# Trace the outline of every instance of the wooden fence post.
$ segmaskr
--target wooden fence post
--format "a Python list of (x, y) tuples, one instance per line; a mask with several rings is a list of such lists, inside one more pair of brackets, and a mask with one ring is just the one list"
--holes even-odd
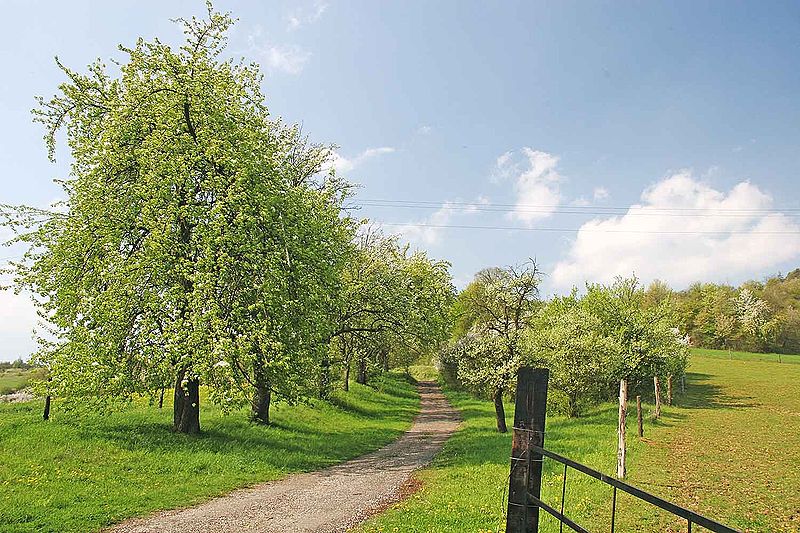
[(623, 378), (620, 382), (619, 399), (618, 434), (617, 478), (622, 479), (626, 476), (626, 434), (627, 396), (627, 381)]
[(636, 398), (637, 408), (637, 413), (638, 435), (640, 438), (643, 437), (643, 419), (641, 401), (641, 396), (637, 394)]
[(654, 418), (659, 419), (661, 415), (661, 405), (660, 386), (660, 382), (658, 376), (653, 377), (654, 382), (655, 406)]
[(673, 403), (673, 388), (672, 375), (669, 375), (667, 379), (668, 379), (667, 384), (667, 405), (671, 406)]
[(508, 498), (506, 533), (538, 533), (538, 524), (539, 510), (538, 506), (530, 504), (528, 495), (540, 497), (542, 471), (542, 454), (529, 453), (529, 445), (544, 446), (545, 426), (549, 370), (524, 367), (519, 370), (516, 391), (514, 423), (512, 431), (512, 446)]

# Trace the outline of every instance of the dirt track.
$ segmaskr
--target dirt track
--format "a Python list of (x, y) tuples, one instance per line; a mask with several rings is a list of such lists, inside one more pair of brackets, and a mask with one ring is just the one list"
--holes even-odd
[(449, 404), (435, 383), (420, 383), (419, 388), (421, 396), (420, 412), (411, 428), (396, 441), (375, 452), (321, 471), (296, 475), (233, 492), (195, 507), (158, 513), (148, 517), (127, 521), (109, 530), (113, 532), (220, 532), (231, 533), (239, 531), (268, 532), (343, 532), (400, 497), (401, 488), (413, 472), (430, 462), (459, 424), (458, 414)]

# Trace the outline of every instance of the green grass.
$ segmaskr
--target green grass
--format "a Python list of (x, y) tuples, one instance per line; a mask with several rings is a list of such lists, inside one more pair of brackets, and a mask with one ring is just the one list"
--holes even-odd
[[(676, 396), (676, 406), (664, 407), (661, 421), (649, 419), (652, 406), (646, 405), (645, 439), (635, 437), (635, 403), (629, 407), (628, 442), (629, 481), (665, 498), (747, 531), (797, 531), (800, 526), (800, 404), (800, 367), (761, 362), (729, 361), (695, 356), (691, 366), (686, 394)], [(417, 474), (424, 487), (406, 501), (364, 525), (361, 532), (481, 532), (504, 531), (504, 498), (509, 468), (510, 436), (494, 433), (493, 405), (461, 393), (446, 391), (451, 402), (460, 409), (466, 421), (462, 429), (449, 441), (432, 467)], [(611, 475), (615, 470), (617, 405), (605, 404), (576, 419), (550, 416), (547, 423), (546, 445), (550, 449)], [(592, 531), (608, 530), (610, 522), (611, 488), (570, 469), (568, 476), (566, 513)], [(685, 531), (686, 523), (620, 492), (618, 499), (617, 524), (619, 531)], [(559, 506), (563, 468), (546, 458), (544, 465), (543, 500)], [(557, 521), (543, 514), (541, 531), (558, 532)], [(506, 407), (511, 421), (514, 412), (510, 405)]]
[(387, 443), (409, 427), (420, 400), (412, 385), (401, 375), (393, 374), (375, 380), (373, 388), (352, 384), (350, 393), (337, 393), (333, 404), (318, 402), (315, 407), (277, 405), (273, 410), (274, 426), (264, 427), (250, 424), (243, 412), (226, 416), (208, 403), (201, 407), (203, 434), (197, 438), (170, 432), (171, 405), (159, 410), (143, 403), (119, 413), (70, 415), (54, 403), (50, 422), (41, 421), (42, 401), (0, 406), (0, 529), (3, 533), (42, 531), (91, 531), (133, 516), (157, 510), (191, 505), (241, 486), (278, 478), (293, 472), (315, 470), (366, 453)]
[(764, 353), (758, 353), (735, 351), (722, 350), (699, 348), (692, 348), (692, 353), (699, 356), (732, 360), (746, 361), (777, 362), (795, 364), (800, 364), (800, 355), (788, 354)]
[(10, 369), (0, 370), (0, 395), (6, 394), (18, 391), (27, 387), (32, 379), (39, 377), (40, 371), (36, 369), (28, 370), (12, 368)]
[(417, 364), (409, 367), (409, 373), (416, 381), (437, 381), (439, 377), (439, 373), (433, 366), (424, 364)]

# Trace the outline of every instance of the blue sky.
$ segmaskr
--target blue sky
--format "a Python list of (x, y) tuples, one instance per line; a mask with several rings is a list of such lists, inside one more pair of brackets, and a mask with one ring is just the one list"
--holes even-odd
[[(659, 277), (681, 288), (696, 280), (734, 282), (789, 270), (800, 264), (800, 205), (796, 186), (800, 160), (800, 4), (773, 2), (471, 2), (461, 1), (345, 2), (312, 0), (304, 2), (217, 1), (216, 6), (240, 18), (230, 38), (229, 53), (261, 63), (265, 74), (264, 88), (272, 114), (302, 125), (313, 140), (338, 145), (336, 169), (361, 185), (356, 202), (364, 205), (362, 212), (436, 257), (450, 260), (457, 285), (464, 286), (478, 269), (536, 258), (547, 275), (545, 293), (563, 292), (586, 281), (607, 281), (615, 275), (636, 273), (646, 282)], [(180, 29), (168, 19), (204, 13), (201, 1), (54, 2), (6, 0), (2, 6), (8, 24), (0, 36), (0, 203), (46, 205), (61, 195), (51, 179), (68, 175), (68, 154), (61, 145), (55, 166), (47, 161), (41, 127), (30, 122), (34, 95), (50, 96), (63, 78), (51, 59), (57, 54), (67, 66), (80, 69), (95, 58), (123, 57), (115, 48), (140, 36), (178, 42)], [(0, 294), (0, 360), (30, 352), (33, 314), (25, 295)]]

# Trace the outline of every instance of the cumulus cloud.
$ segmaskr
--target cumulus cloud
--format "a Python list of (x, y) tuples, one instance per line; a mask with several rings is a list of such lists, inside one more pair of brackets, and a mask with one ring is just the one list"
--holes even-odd
[(396, 149), (392, 147), (378, 147), (376, 148), (369, 148), (357, 155), (351, 158), (346, 157), (337, 152), (333, 153), (329, 167), (333, 167), (338, 173), (346, 173), (351, 171), (368, 160), (382, 155), (396, 152)]
[(632, 205), (620, 216), (593, 219), (581, 226), (564, 259), (557, 263), (550, 278), (556, 288), (565, 289), (585, 282), (610, 282), (616, 275), (629, 276), (634, 273), (644, 281), (662, 279), (677, 287), (684, 287), (697, 280), (721, 280), (754, 275), (800, 256), (800, 226), (790, 217), (772, 208), (772, 198), (750, 182), (740, 182), (727, 192), (718, 190), (693, 177), (687, 170), (668, 177), (645, 190), (641, 196), (641, 203)]
[(533, 226), (535, 222), (549, 217), (555, 212), (561, 202), (560, 183), (564, 180), (557, 170), (558, 157), (548, 153), (527, 147), (523, 147), (520, 152), (509, 151), (502, 154), (497, 158), (492, 178), (494, 182), (509, 181), (513, 182), (516, 199), (514, 210), (509, 214), (509, 218), (521, 221), (528, 226)]

